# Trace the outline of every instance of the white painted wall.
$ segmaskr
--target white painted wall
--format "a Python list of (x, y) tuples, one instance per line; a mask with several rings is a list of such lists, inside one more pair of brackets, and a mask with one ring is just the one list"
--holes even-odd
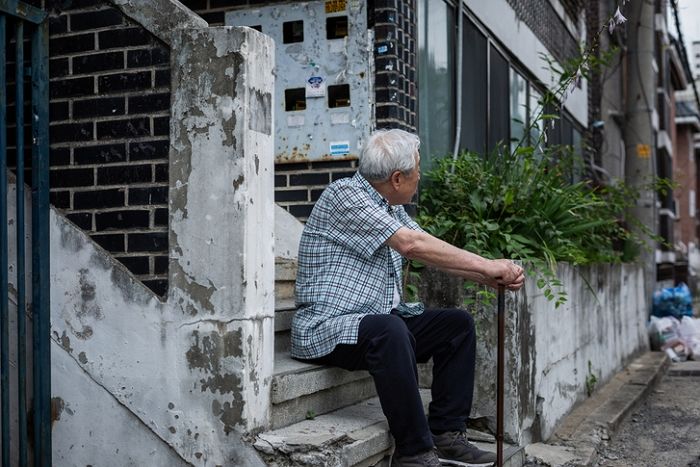
[[(648, 345), (646, 328), (647, 306), (643, 291), (643, 273), (639, 265), (604, 265), (584, 267), (573, 267), (567, 264), (559, 264), (557, 274), (568, 294), (568, 301), (558, 308), (546, 298), (533, 280), (527, 281), (524, 292), (508, 293), (506, 305), (507, 320), (506, 351), (506, 433), (521, 445), (529, 443), (533, 438), (546, 439), (552, 435), (557, 424), (577, 403), (586, 397), (586, 379), (589, 374), (589, 365), (598, 382), (596, 388), (605, 382)], [(480, 339), (478, 345), (476, 394), (472, 416), (495, 417), (496, 343), (495, 310), (491, 307), (477, 311)]]

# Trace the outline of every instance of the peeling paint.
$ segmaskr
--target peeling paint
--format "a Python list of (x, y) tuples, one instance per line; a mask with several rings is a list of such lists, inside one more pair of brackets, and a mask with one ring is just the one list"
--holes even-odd
[(224, 402), (223, 405), (216, 399), (212, 401), (212, 413), (224, 424), (224, 431), (227, 435), (234, 430), (236, 426), (243, 423), (242, 413), (244, 404), (239, 393), (234, 396), (234, 401), (230, 402)]
[(59, 397), (53, 397), (51, 400), (51, 421), (53, 426), (55, 422), (60, 420), (65, 407), (65, 403), (63, 399)]
[(232, 183), (233, 185), (234, 190), (238, 190), (244, 181), (244, 177), (243, 175), (239, 175), (236, 179), (234, 179)]
[(213, 393), (219, 392), (221, 395), (239, 392), (242, 390), (242, 384), (239, 376), (234, 374), (227, 373), (225, 374), (217, 374), (209, 378), (200, 380), (202, 393), (208, 390)]
[(242, 333), (241, 328), (224, 334), (223, 339), (219, 333), (211, 333), (200, 338), (200, 331), (192, 331), (192, 336), (194, 339), (194, 343), (186, 353), (186, 358), (190, 369), (200, 369), (208, 373), (218, 373), (221, 368), (221, 359), (227, 357), (241, 357), (243, 352), (242, 347)]
[(248, 94), (248, 106), (249, 110), (248, 129), (250, 130), (259, 132), (269, 136), (272, 130), (272, 97), (270, 93), (266, 93), (255, 89)]
[(70, 339), (64, 330), (63, 332), (60, 339), (60, 343), (61, 345), (64, 349), (65, 350), (70, 353), (74, 350), (71, 348)]
[(80, 363), (85, 364), (88, 362), (85, 352), (80, 352), (78, 356)]

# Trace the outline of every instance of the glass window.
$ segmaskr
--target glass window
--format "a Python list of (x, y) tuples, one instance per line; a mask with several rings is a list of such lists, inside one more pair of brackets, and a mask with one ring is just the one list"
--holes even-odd
[(486, 150), (487, 120), (487, 100), (488, 96), (487, 81), (487, 39), (470, 20), (466, 19), (463, 22), (463, 55), (462, 112), (460, 145), (461, 149), (484, 154)]
[(455, 124), (454, 109), (454, 41), (454, 11), (442, 0), (423, 0), (418, 10), (419, 40), (418, 39), (419, 131), (422, 143), (421, 150), (421, 167), (428, 170), (433, 156), (443, 156), (452, 152), (454, 141), (454, 128)]
[(536, 122), (531, 126), (529, 138), (529, 144), (536, 147), (541, 153), (541, 148), (544, 144), (544, 142), (541, 138), (542, 132), (542, 127), (544, 124), (541, 120), (535, 121), (542, 112), (542, 105), (541, 103), (542, 95), (534, 86), (530, 86), (529, 91), (529, 115), (528, 122)]
[[(510, 91), (510, 133), (511, 143), (510, 148), (512, 153), (523, 138), (525, 134), (526, 127), (528, 123), (527, 104), (527, 82), (515, 69), (511, 68)], [(528, 141), (524, 140), (521, 146), (527, 145)]]
[(493, 151), (498, 144), (507, 144), (510, 138), (509, 123), (509, 66), (507, 60), (492, 46), (490, 47), (489, 102), (489, 117), (488, 150)]

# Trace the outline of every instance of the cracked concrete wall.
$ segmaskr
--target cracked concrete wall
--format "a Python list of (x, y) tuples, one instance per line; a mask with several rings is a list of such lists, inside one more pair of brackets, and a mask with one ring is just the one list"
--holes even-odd
[[(266, 426), (269, 416), (269, 390), (273, 361), (274, 271), (274, 221), (272, 112), (274, 45), (270, 38), (248, 28), (219, 27), (215, 28), (180, 30), (174, 33), (172, 60), (172, 107), (170, 185), (170, 301), (189, 327), (190, 352), (188, 359), (189, 370), (201, 377), (195, 389), (238, 395), (235, 399), (211, 403), (227, 432), (238, 427), (247, 429)], [(222, 357), (219, 362), (206, 357), (209, 350)], [(217, 365), (229, 367), (218, 373)]]
[[(646, 328), (647, 310), (644, 294), (642, 269), (637, 265), (625, 264), (576, 267), (559, 263), (557, 274), (568, 294), (568, 301), (557, 309), (530, 279), (522, 291), (506, 294), (506, 361), (505, 426), (507, 439), (521, 445), (547, 438), (552, 434), (556, 425), (578, 402), (586, 397), (586, 382), (589, 377), (589, 366), (599, 385), (611, 377), (648, 345)], [(497, 318), (495, 304), (472, 307), (478, 336), (476, 379), (472, 418), (486, 417), (495, 430), (496, 399)], [(432, 270), (421, 277), (420, 298), (431, 306), (461, 306), (466, 297), (463, 284), (459, 279)], [(422, 375), (423, 385), (429, 384), (430, 375)]]
[(132, 276), (130, 272), (56, 211), (51, 212), (51, 338), (53, 342), (54, 462), (63, 465), (263, 465), (254, 450), (240, 439), (243, 433), (268, 425), (270, 388), (273, 365), (274, 259), (273, 131), (271, 118), (273, 45), (270, 39), (249, 28), (216, 28), (175, 31), (172, 44), (173, 83), (170, 172), (170, 292), (164, 303)]

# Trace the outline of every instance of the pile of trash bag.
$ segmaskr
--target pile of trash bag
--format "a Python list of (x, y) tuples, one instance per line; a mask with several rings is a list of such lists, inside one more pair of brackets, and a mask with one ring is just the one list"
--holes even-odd
[(684, 316), (680, 319), (670, 316), (661, 317), (651, 316), (649, 324), (649, 331), (652, 349), (665, 351), (671, 360), (676, 362), (688, 359), (700, 360), (700, 319)]
[(665, 317), (670, 316), (680, 320), (683, 316), (692, 317), (693, 313), (692, 304), (692, 297), (688, 287), (685, 283), (681, 283), (675, 287), (669, 287), (657, 291), (653, 293), (652, 315), (656, 317)]

